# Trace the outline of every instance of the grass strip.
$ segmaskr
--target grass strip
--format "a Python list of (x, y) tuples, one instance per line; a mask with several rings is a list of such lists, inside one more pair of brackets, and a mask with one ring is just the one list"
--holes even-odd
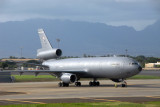
[(32, 75), (20, 75), (22, 76), (18, 75), (12, 75), (14, 78), (16, 83), (17, 82), (38, 82), (45, 81), (43, 82), (48, 81), (55, 81), (60, 80), (55, 77), (50, 75), (40, 75), (36, 76)]
[(62, 103), (46, 104), (26, 104), (12, 105), (8, 105), (0, 106), (1, 107), (159, 107), (160, 101), (156, 102), (147, 102), (140, 104), (142, 103), (137, 103), (121, 102), (107, 102), (91, 103)]
[(146, 75), (135, 75), (135, 76), (128, 78), (131, 79), (160, 79), (160, 76), (156, 76)]

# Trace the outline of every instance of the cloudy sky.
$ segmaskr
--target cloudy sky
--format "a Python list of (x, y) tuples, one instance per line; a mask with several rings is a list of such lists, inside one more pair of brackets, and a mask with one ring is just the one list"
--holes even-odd
[(111, 25), (118, 26), (125, 25), (134, 27), (137, 30), (141, 30), (145, 28), (147, 26), (152, 24), (158, 20), (160, 19), (160, 0), (0, 0), (0, 22), (15, 21), (21, 21), (29, 19), (37, 18), (56, 19), (61, 19), (63, 20), (68, 19), (74, 21), (79, 21), (96, 22), (105, 23)]

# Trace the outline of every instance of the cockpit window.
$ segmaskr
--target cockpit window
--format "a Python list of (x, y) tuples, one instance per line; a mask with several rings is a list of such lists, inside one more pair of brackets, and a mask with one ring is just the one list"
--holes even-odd
[(135, 62), (133, 63), (129, 63), (129, 65), (137, 65), (139, 64)]
[(138, 63), (132, 63), (132, 65), (138, 65)]

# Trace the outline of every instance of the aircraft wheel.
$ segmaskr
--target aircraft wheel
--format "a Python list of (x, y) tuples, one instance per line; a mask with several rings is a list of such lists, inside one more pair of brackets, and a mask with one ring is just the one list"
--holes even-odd
[(123, 87), (127, 87), (127, 82), (125, 81), (123, 81), (121, 85)]
[(95, 82), (91, 82), (90, 80), (89, 85), (90, 86), (99, 86), (100, 84), (100, 82), (99, 81)]
[(89, 84), (89, 86), (93, 86), (93, 82), (90, 81)]
[(62, 85), (62, 82), (59, 82), (58, 85), (60, 87), (62, 87), (63, 83)]
[(81, 86), (81, 82), (78, 82), (78, 85)]
[(70, 85), (67, 83), (62, 83), (63, 88), (64, 87), (68, 87)]
[(97, 82), (93, 82), (93, 86), (97, 86)]
[(96, 86), (99, 86), (100, 84), (100, 82), (98, 80), (96, 83)]
[(122, 87), (126, 87), (126, 84), (121, 84)]
[(81, 82), (75, 82), (75, 86), (81, 86)]
[(69, 87), (69, 84), (66, 84), (66, 87)]

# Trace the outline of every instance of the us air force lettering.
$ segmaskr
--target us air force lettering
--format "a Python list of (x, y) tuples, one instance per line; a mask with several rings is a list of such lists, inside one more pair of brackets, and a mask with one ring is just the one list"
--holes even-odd
[(129, 77), (133, 76), (139, 73), (142, 69), (138, 62), (130, 58), (126, 57), (105, 57), (85, 58), (80, 58), (60, 59), (56, 59), (62, 55), (62, 51), (59, 49), (53, 49), (45, 34), (43, 30), (44, 29), (39, 29), (38, 31), (41, 42), (42, 48), (37, 50), (37, 57), (44, 60), (45, 61), (41, 64), (44, 66), (46, 66), (50, 69), (47, 71), (48, 70), (40, 71), (35, 71), (35, 73), (46, 72), (56, 76), (56, 77), (60, 78), (61, 82), (60, 81), (58, 85), (64, 87), (68, 87), (70, 83), (75, 83), (75, 86), (81, 86), (81, 82), (79, 82), (80, 78), (93, 78), (93, 81), (90, 81), (89, 84), (91, 86), (99, 86), (100, 84), (100, 82), (96, 80), (99, 78), (106, 78), (110, 79), (115, 82), (122, 82), (122, 87), (124, 87), (127, 85), (125, 81), (124, 80)]

